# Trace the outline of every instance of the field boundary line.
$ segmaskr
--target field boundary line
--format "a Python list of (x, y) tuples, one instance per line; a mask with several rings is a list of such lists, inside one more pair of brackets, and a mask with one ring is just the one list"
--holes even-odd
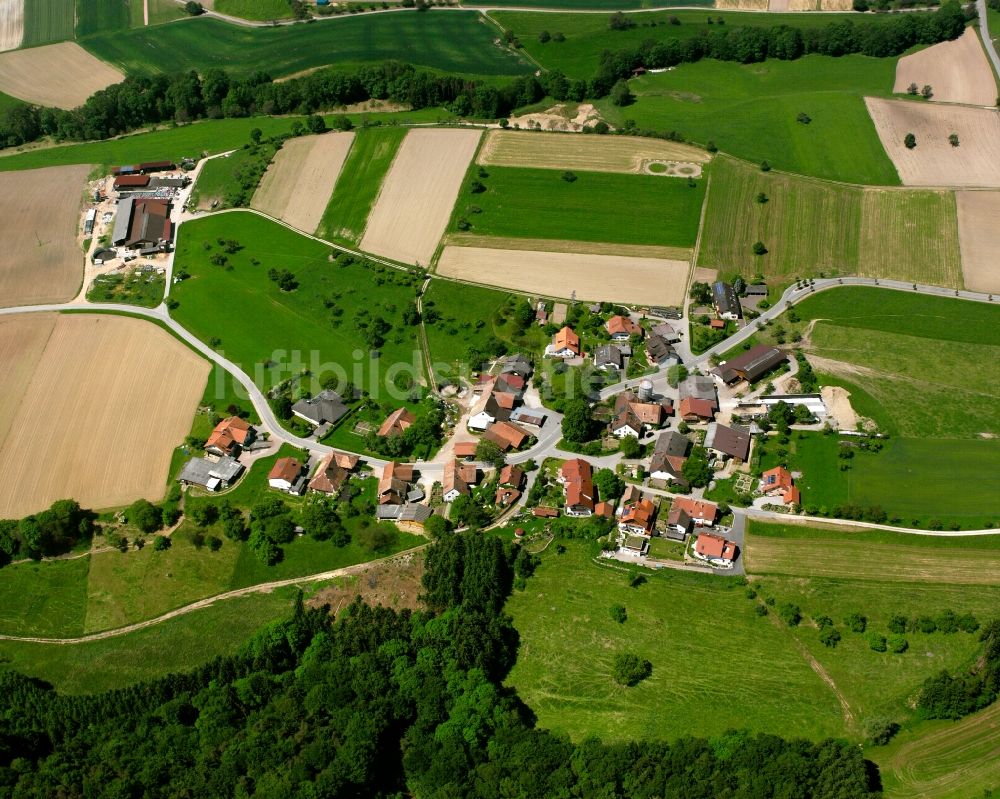
[(72, 638), (52, 638), (21, 636), (0, 634), (0, 640), (31, 643), (65, 645), (87, 643), (119, 636), (151, 627), (180, 616), (212, 606), (216, 602), (240, 597), (255, 593), (269, 593), (277, 589), (312, 582), (320, 582), (354, 574), (374, 565), (389, 562), (400, 556), (416, 553), (426, 548), (430, 544), (423, 544), (385, 557), (315, 574), (267, 582), (232, 590), (201, 599), (167, 612), (156, 617), (116, 628)]
[(700, 250), (706, 217), (711, 186), (711, 173), (706, 177), (706, 187), (695, 244), (692, 253), (691, 267), (689, 271), (689, 277), (685, 293), (692, 283), (694, 274), (698, 267), (698, 263), (700, 256)]

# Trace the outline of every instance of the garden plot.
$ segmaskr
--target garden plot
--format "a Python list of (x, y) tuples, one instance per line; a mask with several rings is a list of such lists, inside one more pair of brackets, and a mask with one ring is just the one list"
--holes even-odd
[(989, 292), (1000, 292), (1000, 217), (1000, 192), (963, 191), (956, 193), (958, 216), (958, 229), (961, 252), (962, 272), (966, 288), (974, 291)]
[(674, 305), (683, 302), (689, 266), (687, 261), (645, 257), (634, 257), (600, 254), (545, 252), (475, 247), (445, 246), (438, 264), (437, 273), (442, 276), (546, 296), (574, 298), (578, 300), (599, 300), (644, 305)]
[(484, 165), (606, 172), (638, 173), (644, 171), (644, 166), (651, 161), (701, 164), (711, 160), (707, 152), (691, 146), (663, 140), (637, 137), (585, 137), (566, 134), (518, 132), (498, 130), (489, 132), (476, 162)]
[(209, 364), (157, 326), (141, 320), (107, 315), (46, 315), (41, 318), (28, 314), (3, 321), (3, 338), (21, 339), (25, 345), (17, 352), (0, 351), (6, 367), (15, 371), (19, 378), (0, 383), (0, 407), (10, 421), (2, 442), (5, 457), (0, 465), (0, 518), (17, 518), (46, 508), (55, 500), (72, 497), (88, 508), (121, 506), (141, 497), (159, 501), (164, 493), (173, 449), (187, 435), (209, 371)]
[(935, 102), (960, 103), (993, 107), (997, 98), (997, 85), (975, 28), (969, 26), (963, 35), (954, 40), (939, 43), (901, 58), (897, 64), (893, 90), (900, 93), (905, 92), (912, 83), (921, 88), (926, 85), (931, 85), (933, 93), (930, 99)]
[[(883, 146), (894, 164), (905, 186), (1000, 187), (1000, 117), (995, 110), (953, 106), (933, 105), (924, 102), (889, 100), (867, 97), (865, 101)], [(910, 132), (916, 137), (916, 146), (911, 149), (905, 146), (904, 139)], [(949, 136), (954, 133), (959, 137), (959, 146), (951, 146)]]
[(447, 225), (466, 171), (479, 143), (480, 132), (475, 130), (414, 130), (407, 134), (386, 177), (360, 244), (361, 249), (406, 263), (428, 266)]
[(286, 141), (266, 171), (251, 203), (251, 207), (277, 218), (302, 231), (312, 233), (319, 225), (354, 139), (354, 132), (332, 132), (321, 135), (297, 138)]
[(72, 109), (83, 104), (92, 94), (124, 79), (124, 75), (118, 70), (93, 56), (74, 42), (60, 43), (0, 54), (0, 91), (23, 100), (43, 106)]
[(24, 0), (0, 0), (0, 52), (19, 48), (22, 42), (24, 26)]
[(77, 239), (81, 224), (80, 209), (87, 176), (92, 167), (87, 164), (0, 173), (0, 216), (4, 221), (5, 236), (4, 255), (0, 260), (0, 307), (68, 301), (78, 294), (83, 274), (84, 256)]

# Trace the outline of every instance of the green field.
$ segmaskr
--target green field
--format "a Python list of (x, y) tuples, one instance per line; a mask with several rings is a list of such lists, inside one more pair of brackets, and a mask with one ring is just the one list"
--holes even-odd
[(330, 240), (341, 240), (355, 244), (361, 239), (370, 211), (378, 194), (383, 180), (408, 129), (401, 127), (378, 127), (358, 130), (319, 227), (317, 235)]
[[(375, 393), (381, 385), (381, 375), (393, 364), (416, 364), (419, 379), (420, 355), (414, 328), (404, 326), (399, 316), (415, 295), (414, 279), (401, 271), (380, 267), (371, 269), (329, 261), (329, 248), (250, 212), (221, 213), (185, 224), (177, 245), (176, 268), (185, 270), (193, 276), (171, 288), (171, 296), (181, 304), (171, 314), (202, 341), (220, 340), (219, 349), (265, 388), (310, 368), (314, 378), (339, 367), (354, 384)], [(372, 358), (358, 328), (359, 314), (378, 315), (391, 325), (378, 358)], [(270, 268), (291, 270), (300, 285), (292, 292), (282, 292), (267, 275)], [(245, 248), (229, 257), (225, 268), (211, 264), (209, 258), (221, 254), (217, 239), (236, 240)]]
[(74, 0), (27, 0), (24, 5), (24, 29), (22, 45), (26, 47), (56, 42), (74, 38)]
[[(179, 19), (185, 17), (186, 15), (181, 6), (172, 0), (147, 0), (148, 4), (150, 25), (154, 25)], [(139, 15), (139, 21), (135, 20), (136, 14), (133, 10), (133, 26), (141, 24), (142, 20), (141, 12)]]
[[(793, 61), (770, 60), (750, 66), (712, 60), (682, 65), (667, 73), (644, 76), (629, 82), (637, 101), (620, 109), (606, 100), (597, 105), (611, 125), (633, 118), (640, 127), (660, 131), (675, 130), (697, 143), (713, 142), (720, 150), (757, 163), (767, 160), (776, 168), (815, 177), (862, 184), (899, 185), (899, 179), (878, 138), (862, 97), (867, 95), (891, 96), (896, 60), (853, 55), (841, 57), (809, 56)], [(807, 125), (797, 121), (800, 112), (812, 119)]]
[(525, 60), (493, 45), (496, 31), (473, 13), (450, 12), (421, 14), (360, 15), (314, 24), (255, 28), (238, 26), (210, 18), (189, 19), (168, 26), (92, 36), (81, 43), (92, 53), (132, 74), (169, 73), (192, 69), (201, 71), (219, 66), (237, 74), (262, 69), (275, 78), (326, 65), (379, 62), (406, 56), (406, 60), (418, 66), (474, 75), (520, 75), (530, 71)]
[[(750, 278), (760, 273), (778, 286), (801, 276), (828, 276), (848, 274), (922, 282), (956, 288), (962, 286), (954, 196), (950, 192), (870, 190), (773, 171), (763, 172), (755, 164), (719, 156), (710, 167), (711, 181), (698, 266), (732, 270)], [(751, 248), (759, 240), (768, 252), (756, 256)]]
[[(487, 177), (479, 177), (477, 166), (473, 165), (455, 207), (451, 230), (458, 233), (460, 219), (464, 217), (471, 223), (470, 232), (478, 235), (685, 247), (692, 247), (695, 243), (706, 182), (698, 179), (691, 188), (686, 181), (646, 175), (576, 172), (576, 180), (568, 183), (557, 170), (500, 167), (490, 166)], [(487, 189), (474, 195), (469, 188), (472, 181), (480, 181)], [(472, 206), (480, 207), (482, 213), (474, 213)]]
[[(249, 174), (253, 174), (251, 162), (262, 164), (272, 158), (277, 149), (272, 145), (265, 143), (257, 147), (241, 148), (227, 156), (212, 159), (205, 164), (199, 174), (194, 193), (197, 208), (201, 210), (234, 207), (228, 198), (238, 195), (241, 185), (235, 175), (249, 169)], [(247, 190), (244, 196), (252, 198), (253, 190)]]
[[(717, 735), (729, 729), (745, 728), (793, 737), (819, 738), (846, 733), (838, 700), (803, 659), (787, 631), (756, 615), (742, 588), (726, 580), (665, 570), (650, 577), (647, 584), (631, 589), (624, 571), (592, 564), (582, 544), (566, 541), (567, 551), (560, 556), (550, 546), (542, 556), (542, 563), (523, 592), (516, 592), (506, 606), (520, 635), (519, 659), (507, 680), (538, 717), (539, 726), (563, 732), (578, 741), (593, 733), (606, 741), (671, 739), (686, 735)], [(613, 654), (623, 650), (633, 651), (653, 664), (652, 676), (633, 689), (619, 687), (610, 676)], [(625, 605), (629, 619), (621, 626), (609, 616), (613, 604)]]
[(34, 636), (72, 636), (82, 633), (87, 603), (87, 578), (90, 560), (87, 556), (75, 559), (46, 562), (28, 562), (9, 565), (0, 570), (0, 633)]
[[(500, 0), (500, 2), (490, 2), (489, 6), (502, 6), (532, 8), (534, 7), (596, 10), (606, 9), (611, 10), (627, 10), (638, 9), (646, 4), (645, 0)], [(694, 3), (683, 3), (687, 5), (697, 5), (707, 0), (698, 0)], [(670, 2), (657, 2), (657, 5), (670, 5)]]
[(291, 8), (287, 0), (215, 0), (213, 8), (216, 12), (253, 20), (266, 20), (290, 18), (292, 14)]
[[(132, 21), (130, 13), (130, 5), (128, 0), (77, 0), (76, 9), (76, 34), (80, 38), (99, 33), (113, 33), (127, 29)], [(143, 24), (141, 1), (138, 9), (139, 15), (138, 24)]]

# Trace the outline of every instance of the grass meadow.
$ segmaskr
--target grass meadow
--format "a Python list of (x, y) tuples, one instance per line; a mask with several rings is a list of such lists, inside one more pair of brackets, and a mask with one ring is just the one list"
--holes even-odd
[(75, 13), (74, 0), (28, 0), (24, 5), (24, 29), (22, 46), (27, 47), (67, 40), (74, 38), (74, 17)]
[[(250, 161), (258, 157), (266, 157), (269, 145), (236, 150), (226, 157), (221, 157), (210, 160), (203, 166), (199, 174), (195, 188), (198, 210), (208, 210), (214, 207), (230, 207), (223, 199), (227, 188), (235, 179), (235, 175), (245, 168)], [(253, 192), (249, 192), (248, 196), (252, 196)]]
[[(717, 157), (710, 168), (711, 178), (698, 266), (736, 271), (749, 278), (760, 273), (778, 286), (801, 276), (857, 274), (959, 288), (962, 284), (957, 237), (957, 214), (952, 193), (923, 190), (876, 191), (774, 171), (763, 172), (757, 165), (727, 157)], [(759, 240), (768, 252), (755, 256), (752, 247)]]
[[(458, 231), (459, 218), (466, 218), (471, 224), (471, 232), (478, 235), (664, 246), (691, 247), (695, 244), (706, 182), (697, 179), (691, 187), (686, 180), (645, 175), (586, 172), (575, 172), (576, 180), (568, 182), (558, 170), (499, 167), (488, 167), (488, 177), (479, 177), (477, 165), (472, 166), (456, 205), (450, 230)], [(473, 181), (480, 181), (487, 188), (483, 193), (472, 194), (469, 187)], [(482, 210), (477, 214), (472, 205)]]
[(287, 0), (214, 0), (214, 10), (221, 13), (252, 20), (260, 20), (265, 21), (269, 20), (290, 18), (292, 14), (291, 8)]
[[(149, 11), (149, 19), (150, 25), (155, 25), (183, 18), (187, 15), (180, 6), (172, 0), (147, 0)], [(137, 27), (135, 4), (139, 0), (133, 0), (133, 14), (132, 25)], [(142, 20), (141, 10), (138, 15), (140, 25)]]
[[(506, 607), (521, 637), (518, 660), (507, 680), (538, 717), (539, 726), (565, 733), (577, 741), (594, 734), (608, 741), (670, 739), (686, 735), (713, 735), (741, 727), (792, 737), (820, 738), (846, 733), (839, 702), (801, 655), (789, 632), (756, 615), (753, 604), (736, 583), (712, 577), (667, 571), (651, 575), (645, 585), (630, 588), (626, 570), (593, 564), (580, 542), (566, 542), (566, 552), (560, 556), (550, 546), (542, 556), (542, 563), (523, 592), (515, 592)], [(631, 651), (653, 663), (652, 676), (633, 689), (621, 687), (611, 678), (611, 663), (616, 652)], [(629, 620), (620, 625), (610, 617), (609, 608), (614, 604), (625, 605)]]
[[(358, 387), (373, 391), (381, 385), (382, 373), (392, 365), (416, 363), (418, 379), (420, 360), (415, 328), (404, 326), (400, 315), (416, 295), (411, 276), (385, 267), (369, 268), (329, 260), (329, 248), (249, 212), (231, 212), (187, 223), (177, 245), (176, 268), (186, 270), (192, 277), (172, 287), (171, 297), (180, 302), (172, 316), (205, 342), (220, 339), (218, 349), (248, 373), (265, 389), (310, 367), (315, 378), (325, 373), (324, 364), (337, 364)], [(357, 326), (361, 315), (384, 318), (391, 326), (378, 358), (373, 358)], [(283, 292), (267, 277), (270, 268), (291, 270), (299, 284), (293, 292)], [(211, 264), (210, 257), (222, 254), (217, 239), (236, 240), (245, 248), (229, 256), (225, 268)]]
[(368, 216), (381, 188), (382, 182), (407, 132), (405, 127), (372, 127), (357, 130), (350, 151), (342, 169), (316, 234), (329, 240), (340, 240), (354, 245), (360, 240), (367, 222)]
[[(102, 33), (112, 33), (128, 29), (131, 23), (130, 4), (121, 0), (77, 0), (76, 9), (76, 35), (82, 38), (90, 35)], [(143, 23), (142, 5), (138, 2), (139, 24)]]
[(74, 559), (45, 562), (26, 562), (9, 565), (0, 570), (0, 633), (32, 636), (53, 637), (79, 635), (83, 629), (87, 600), (87, 578), (90, 562), (88, 556)]
[(95, 55), (131, 74), (171, 73), (191, 69), (202, 71), (212, 67), (223, 67), (235, 74), (264, 70), (275, 78), (326, 65), (369, 63), (399, 58), (402, 53), (414, 65), (458, 73), (492, 76), (525, 74), (531, 70), (524, 59), (492, 44), (497, 32), (473, 12), (444, 13), (375, 15), (361, 14), (331, 22), (275, 27), (244, 27), (209, 18), (195, 18), (152, 29), (146, 28), (88, 37), (80, 43)]

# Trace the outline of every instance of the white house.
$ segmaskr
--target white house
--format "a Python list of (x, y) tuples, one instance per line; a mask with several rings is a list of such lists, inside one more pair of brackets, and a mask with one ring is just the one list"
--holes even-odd
[(631, 436), (637, 439), (642, 437), (643, 425), (635, 413), (629, 409), (625, 409), (615, 417), (611, 424), (610, 428), (613, 435), (618, 439), (622, 439), (626, 436)]
[(278, 459), (268, 476), (268, 483), (271, 488), (289, 493), (301, 493), (305, 487), (305, 481), (303, 477), (303, 467), (301, 462), (291, 457), (287, 457)]

